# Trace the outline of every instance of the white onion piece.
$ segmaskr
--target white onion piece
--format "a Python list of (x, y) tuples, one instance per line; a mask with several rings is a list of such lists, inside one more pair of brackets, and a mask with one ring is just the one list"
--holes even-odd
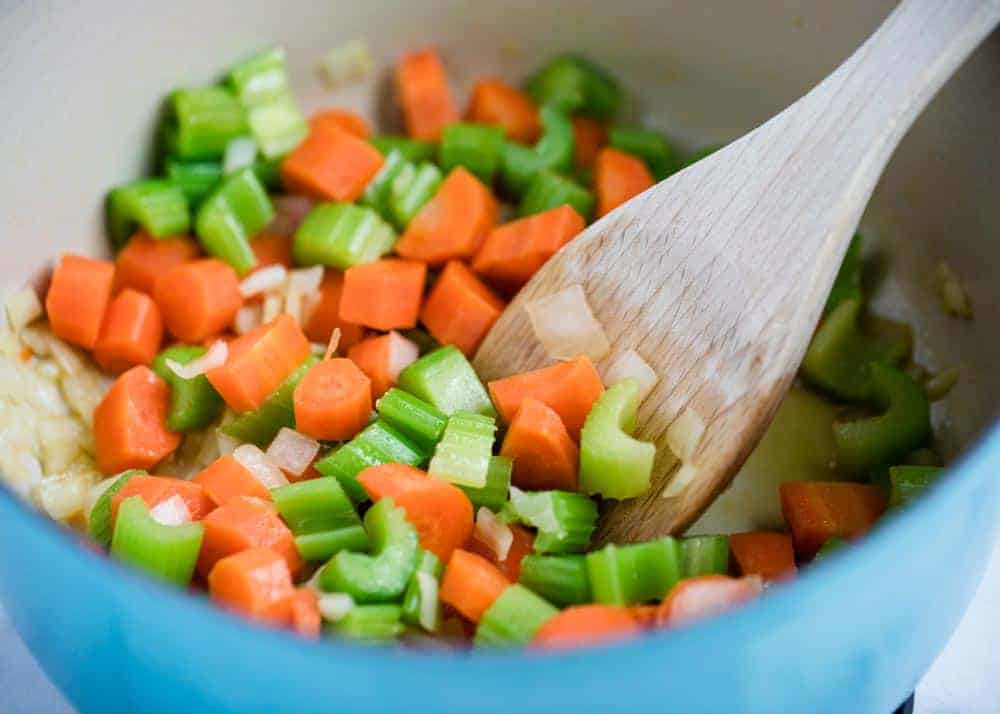
[(193, 379), (211, 370), (224, 365), (228, 357), (228, 344), (223, 340), (216, 340), (208, 351), (197, 359), (183, 365), (171, 359), (166, 359), (166, 365), (179, 378), (187, 380)]
[(261, 294), (279, 290), (284, 286), (289, 273), (283, 265), (269, 265), (253, 272), (241, 281), (239, 288), (241, 295), (246, 299)]
[(432, 632), (437, 628), (438, 620), (438, 598), (439, 584), (437, 579), (427, 572), (418, 570), (415, 574), (421, 600), (418, 616), (418, 622), (427, 632)]
[(272, 202), (275, 210), (275, 217), (264, 232), (289, 237), (293, 236), (299, 226), (315, 205), (315, 201), (309, 197), (290, 195), (282, 195), (274, 198)]
[(299, 290), (303, 294), (309, 294), (318, 292), (324, 275), (324, 269), (322, 265), (312, 266), (313, 267), (292, 270), (289, 274), (288, 281), (289, 287), (293, 287)]
[(283, 300), (281, 294), (270, 294), (265, 297), (262, 307), (261, 324), (266, 324), (271, 322), (282, 313)]
[(332, 331), (330, 339), (323, 353), (323, 359), (326, 360), (330, 359), (336, 352), (341, 339), (341, 331), (339, 327), (335, 327)]
[(269, 446), (266, 452), (267, 461), (288, 473), (299, 476), (307, 469), (318, 453), (320, 448), (319, 442), (307, 437), (292, 429), (286, 427), (282, 427)]
[(218, 450), (220, 456), (231, 455), (240, 444), (239, 440), (224, 433), (220, 430), (216, 430), (216, 438)]
[(304, 325), (304, 306), (303, 293), (295, 287), (289, 287), (285, 294), (283, 312), (289, 315), (300, 325)]
[(256, 157), (258, 149), (257, 142), (251, 136), (242, 136), (230, 140), (225, 147), (223, 162), (223, 174), (230, 174), (252, 165)]
[(333, 88), (362, 79), (372, 71), (374, 63), (365, 42), (361, 40), (353, 40), (342, 45), (331, 49), (321, 57), (319, 65), (321, 71), (328, 84)]
[(513, 533), (509, 526), (503, 522), (488, 508), (484, 506), (477, 511), (474, 534), (474, 538), (490, 548), (495, 554), (499, 562), (505, 561), (513, 542)]
[(258, 327), (262, 324), (262, 306), (256, 302), (252, 304), (245, 305), (238, 310), (235, 317), (233, 327), (236, 334), (241, 335), (247, 334)]
[(264, 452), (254, 445), (250, 444), (242, 444), (234, 450), (233, 457), (243, 466), (263, 485), (269, 489), (280, 487), (290, 483), (279, 468), (270, 462)]
[(684, 461), (690, 461), (697, 449), (705, 430), (705, 425), (703, 420), (691, 407), (687, 407), (669, 426), (666, 433), (667, 444), (671, 451), (680, 459)]
[(181, 525), (191, 521), (191, 513), (186, 503), (182, 497), (178, 495), (174, 495), (151, 508), (149, 512), (151, 518), (162, 525), (173, 526)]
[(577, 284), (551, 295), (531, 301), (526, 307), (530, 321), (536, 336), (550, 357), (557, 359), (571, 359), (584, 354), (595, 361), (604, 356), (611, 347), (603, 329), (591, 310), (582, 287)]
[(19, 333), (23, 328), (43, 315), (43, 308), (38, 296), (32, 288), (24, 288), (8, 296), (5, 302), (5, 308), (10, 327), (14, 333)]
[(318, 609), (323, 619), (332, 622), (337, 622), (350, 612), (355, 606), (353, 598), (349, 595), (345, 593), (329, 593), (320, 595), (317, 600)]
[(394, 384), (397, 380), (400, 372), (419, 358), (419, 348), (416, 343), (394, 331), (389, 331), (388, 374)]
[(680, 496), (688, 485), (694, 481), (698, 473), (697, 467), (689, 463), (683, 463), (676, 471), (670, 479), (662, 494), (662, 498), (674, 498)]
[(310, 342), (310, 348), (311, 354), (323, 358), (327, 351), (327, 345), (321, 344), (322, 343)]
[(604, 382), (607, 387), (629, 378), (635, 379), (639, 385), (639, 398), (640, 402), (645, 399), (659, 381), (659, 377), (648, 364), (633, 348), (621, 354), (604, 372)]

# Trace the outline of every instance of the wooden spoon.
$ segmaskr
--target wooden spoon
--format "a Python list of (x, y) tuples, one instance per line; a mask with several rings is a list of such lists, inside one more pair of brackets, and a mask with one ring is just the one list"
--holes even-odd
[[(487, 336), (473, 363), (484, 378), (493, 379), (551, 364), (533, 332), (524, 307), (531, 301), (579, 284), (613, 347), (597, 366), (604, 367), (629, 348), (637, 350), (661, 378), (640, 409), (638, 437), (656, 443), (658, 453), (651, 489), (637, 498), (610, 504), (602, 517), (598, 541), (640, 541), (686, 529), (728, 484), (766, 429), (799, 366), (839, 266), (875, 184), (898, 142), (936, 92), (1000, 19), (1000, 0), (905, 0), (852, 56), (804, 97), (754, 131), (636, 197), (593, 224), (551, 259), (517, 295)], [(706, 426), (685, 469), (678, 469), (665, 441), (669, 425), (687, 409)]]

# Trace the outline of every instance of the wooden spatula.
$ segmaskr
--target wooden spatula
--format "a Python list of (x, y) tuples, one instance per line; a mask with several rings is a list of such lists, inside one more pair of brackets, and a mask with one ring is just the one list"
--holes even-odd
[[(716, 153), (651, 188), (596, 222), (551, 259), (518, 294), (492, 329), (475, 358), (475, 367), (488, 380), (551, 364), (533, 332), (524, 308), (530, 301), (579, 284), (613, 345), (609, 361), (630, 348), (636, 349), (661, 378), (640, 409), (638, 437), (655, 442), (658, 455), (651, 489), (640, 497), (615, 503), (603, 513), (599, 541), (639, 541), (685, 529), (729, 482), (764, 432), (797, 370), (850, 239), (881, 172), (901, 138), (936, 92), (1000, 19), (1000, 0), (905, 0), (852, 56), (804, 97), (760, 127)], [(686, 469), (678, 470), (665, 442), (668, 427), (686, 409), (706, 426)]]

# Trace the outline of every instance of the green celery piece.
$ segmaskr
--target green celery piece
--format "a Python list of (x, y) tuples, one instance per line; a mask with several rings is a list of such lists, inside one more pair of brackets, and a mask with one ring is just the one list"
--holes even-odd
[[(409, 624), (415, 626), (421, 626), (420, 617), (423, 604), (423, 593), (417, 573), (426, 573), (439, 582), (443, 572), (443, 565), (439, 558), (432, 552), (421, 549), (418, 554), (416, 568), (407, 585), (402, 604), (402, 619)], [(440, 605), (435, 594), (435, 610), (436, 614), (430, 627), (424, 628), (431, 632), (435, 632), (440, 621)]]
[(292, 532), (301, 556), (306, 560), (327, 560), (346, 546), (352, 550), (367, 550), (369, 545), (365, 530), (361, 526), (361, 521), (351, 501), (335, 478), (324, 477), (295, 483), (272, 490), (271, 494), (278, 512)]
[(293, 258), (298, 265), (325, 265), (345, 270), (353, 266), (373, 262), (392, 250), (398, 238), (393, 228), (372, 209), (351, 204), (322, 203), (314, 207), (297, 230), (293, 243)]
[(443, 180), (443, 174), (437, 166), (428, 162), (424, 162), (418, 165), (410, 165), (394, 178), (390, 186), (389, 206), (391, 218), (395, 226), (401, 230), (405, 228), (419, 212), (434, 196)]
[(280, 98), (288, 91), (285, 52), (282, 47), (273, 47), (241, 63), (232, 69), (229, 76), (229, 84), (239, 101), (246, 107), (255, 106), (273, 101)]
[(641, 158), (647, 165), (656, 180), (660, 181), (681, 169), (681, 162), (677, 153), (664, 136), (660, 132), (636, 127), (614, 126), (609, 131), (609, 144), (614, 148)]
[(109, 194), (107, 202), (107, 223), (113, 246), (120, 247), (128, 240), (140, 225), (153, 238), (163, 238), (185, 234), (190, 229), (190, 214), (187, 197), (181, 187), (168, 180), (158, 179), (145, 179), (115, 188)]
[(346, 526), (329, 530), (295, 536), (294, 541), (296, 548), (303, 560), (308, 561), (323, 561), (342, 551), (367, 552), (370, 548), (370, 538), (361, 523), (357, 525)]
[(605, 498), (623, 499), (637, 496), (648, 490), (655, 456), (655, 446), (651, 443), (639, 441), (630, 435), (634, 432), (639, 399), (639, 385), (634, 379), (626, 379), (609, 388), (591, 408), (581, 432), (580, 455), (580, 491)]
[(486, 507), (498, 513), (508, 501), (510, 489), (513, 463), (511, 459), (503, 456), (493, 456), (490, 460), (487, 473), (485, 486), (478, 488), (459, 486), (469, 499), (475, 509)]
[[(467, 122), (458, 122), (443, 128), (439, 150), (439, 163), (445, 174), (461, 165), (486, 184), (491, 185), (500, 163), (504, 142), (504, 130), (500, 126)], [(570, 149), (572, 153), (572, 143)]]
[(437, 408), (413, 395), (394, 386), (376, 401), (376, 409), (380, 417), (409, 437), (427, 452), (432, 452), (444, 433), (448, 420)]
[(165, 173), (168, 179), (182, 190), (193, 210), (206, 198), (224, 177), (221, 162), (211, 160), (193, 161), (187, 162), (171, 158), (166, 161)]
[(497, 414), (485, 388), (467, 359), (457, 347), (449, 344), (421, 357), (403, 370), (398, 376), (397, 387), (431, 404), (447, 416), (463, 411), (496, 418)]
[(394, 135), (383, 135), (373, 137), (368, 141), (387, 158), (394, 151), (399, 152), (406, 161), (413, 163), (433, 160), (437, 152), (436, 144), (430, 142)]
[(88, 535), (96, 543), (104, 548), (109, 548), (112, 538), (111, 503), (113, 498), (120, 490), (134, 475), (147, 475), (144, 470), (131, 469), (118, 474), (115, 481), (103, 492), (94, 504), (91, 510), (88, 521)]
[(876, 416), (834, 424), (834, 431), (838, 466), (850, 474), (863, 474), (878, 466), (899, 462), (910, 452), (925, 445), (931, 436), (930, 411), (929, 402), (922, 388), (905, 373), (889, 365), (873, 362), (868, 365), (871, 404), (882, 413)]
[(382, 498), (369, 509), (364, 518), (364, 523), (372, 544), (372, 555), (346, 551), (338, 552), (322, 570), (319, 577), (320, 587), (327, 592), (341, 592), (349, 594), (359, 604), (393, 602), (402, 596), (416, 566), (418, 546), (417, 532), (407, 519), (405, 511), (395, 506), (391, 498)]
[(554, 172), (567, 172), (572, 168), (574, 147), (574, 136), (571, 122), (565, 114), (554, 107), (544, 106), (539, 113), (544, 132), (534, 147), (526, 147), (516, 142), (504, 142), (500, 167), (503, 188), (515, 198), (523, 195), (536, 175), (543, 170), (550, 170)]
[(288, 93), (269, 102), (248, 108), (248, 122), (253, 136), (257, 142), (261, 153), (265, 158), (273, 159), (287, 154), (297, 147), (307, 136), (309, 129), (308, 125), (292, 96)]
[(284, 158), (285, 157), (281, 156), (276, 158), (270, 159), (259, 157), (253, 163), (252, 168), (258, 180), (264, 187), (270, 191), (276, 191), (282, 187), (282, 180), (280, 175), (281, 165)]
[(632, 605), (661, 600), (682, 577), (682, 555), (679, 543), (671, 536), (648, 542), (626, 546), (610, 545), (586, 555), (587, 569), (594, 602), (619, 605)]
[(863, 297), (862, 288), (862, 275), (863, 263), (861, 254), (862, 238), (860, 234), (855, 234), (846, 252), (824, 308), (824, 315), (827, 315), (843, 302), (852, 299), (861, 301)]
[(378, 172), (366, 187), (360, 201), (364, 205), (372, 208), (387, 220), (391, 220), (390, 198), (393, 181), (402, 173), (408, 169), (412, 169), (413, 164), (407, 161), (401, 152), (397, 150), (392, 150), (385, 157), (384, 163)]
[(395, 604), (381, 604), (379, 605), (359, 605), (352, 608), (339, 620), (328, 628), (331, 632), (342, 637), (356, 640), (380, 642), (395, 639), (405, 632), (405, 625), (401, 622), (402, 608)]
[(597, 524), (598, 512), (594, 501), (582, 494), (556, 490), (532, 492), (525, 492), (515, 487), (510, 487), (510, 504), (519, 521), (538, 529), (534, 541), (534, 551), (540, 553), (556, 553), (579, 552), (586, 550)]
[(545, 599), (560, 607), (589, 603), (592, 599), (590, 584), (585, 555), (580, 554), (562, 555), (546, 555), (528, 554), (521, 560), (519, 582)]
[(833, 537), (825, 542), (823, 545), (813, 558), (812, 562), (817, 563), (827, 558), (833, 553), (850, 544), (845, 539), (838, 537)]
[(523, 217), (568, 204), (573, 208), (588, 222), (594, 212), (595, 200), (593, 193), (568, 178), (549, 171), (539, 171), (530, 182), (519, 207), (519, 215)]
[(167, 427), (173, 432), (187, 432), (202, 429), (218, 419), (224, 408), (224, 402), (204, 374), (190, 379), (181, 378), (167, 366), (167, 360), (172, 360), (183, 366), (206, 354), (207, 348), (197, 345), (175, 345), (164, 350), (155, 358), (151, 366), (154, 372), (164, 380), (170, 388), (170, 405), (167, 417)]
[(889, 504), (893, 507), (904, 507), (919, 497), (940, 477), (945, 469), (935, 466), (923, 466), (901, 465), (889, 467), (890, 495)]
[(238, 416), (230, 422), (221, 426), (220, 431), (242, 442), (251, 443), (265, 450), (282, 427), (294, 428), (295, 424), (293, 400), (294, 390), (309, 368), (319, 361), (317, 357), (310, 356), (255, 410)]
[(232, 139), (246, 134), (249, 127), (243, 106), (232, 92), (222, 87), (213, 86), (200, 88), (178, 90), (171, 95), (168, 104), (167, 124), (164, 131), (168, 152), (174, 157), (185, 160), (218, 159), (222, 157), (228, 142)]
[(123, 562), (133, 565), (160, 579), (182, 586), (189, 585), (197, 562), (204, 531), (201, 523), (189, 523), (175, 526), (163, 525), (153, 519), (146, 504), (141, 496), (132, 496), (121, 503), (118, 510), (111, 545), (111, 554)]
[(507, 587), (485, 612), (477, 628), (474, 641), (477, 647), (507, 647), (524, 646), (530, 643), (541, 626), (557, 614), (558, 610), (552, 605), (522, 585), (514, 584)]
[(725, 144), (717, 143), (705, 146), (691, 154), (684, 163), (684, 167), (690, 166), (711, 155), (725, 146)]
[(457, 485), (483, 489), (487, 484), (487, 478), (496, 430), (495, 418), (467, 412), (457, 412), (449, 418), (442, 438), (438, 443), (428, 469), (430, 475)]
[(509, 196), (516, 199), (521, 197), (527, 189), (533, 179), (543, 168), (543, 160), (534, 149), (512, 141), (507, 141), (504, 145), (500, 170), (502, 187)]
[(247, 167), (226, 177), (200, 206), (195, 223), (195, 230), (206, 252), (228, 263), (241, 275), (250, 271), (256, 264), (256, 259), (248, 240), (255, 236), (274, 218), (275, 210), (265, 190), (251, 167)]
[(682, 538), (680, 544), (683, 567), (683, 574), (684, 578), (713, 574), (727, 574), (729, 570), (729, 540), (727, 535), (708, 535)]
[(594, 63), (579, 56), (563, 55), (552, 60), (527, 82), (527, 91), (539, 105), (554, 105), (567, 114), (578, 114), (604, 120), (614, 119), (623, 103), (622, 90), (615, 79), (606, 71)]

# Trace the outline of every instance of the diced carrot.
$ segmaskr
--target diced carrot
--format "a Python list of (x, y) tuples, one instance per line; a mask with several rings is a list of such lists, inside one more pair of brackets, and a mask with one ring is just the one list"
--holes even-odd
[(505, 302), (483, 284), (465, 264), (458, 261), (450, 261), (439, 275), (420, 312), (420, 320), (439, 343), (456, 345), (466, 356), (471, 357), (505, 307)]
[(339, 346), (341, 353), (362, 340), (364, 336), (364, 328), (359, 325), (342, 321), (339, 316), (340, 304), (343, 287), (343, 273), (332, 268), (327, 268), (320, 288), (318, 300), (311, 309), (305, 322), (304, 331), (309, 340), (322, 344), (328, 343), (334, 329), (338, 327), (341, 331)]
[(599, 152), (596, 159), (594, 173), (594, 184), (597, 200), (597, 217), (605, 215), (620, 205), (654, 185), (655, 181), (644, 161), (636, 157), (608, 146)]
[(735, 578), (723, 575), (705, 575), (682, 580), (672, 588), (658, 608), (657, 617), (657, 627), (675, 627), (711, 617), (757, 597), (762, 589), (760, 578), (756, 577)]
[(111, 301), (106, 311), (97, 342), (94, 347), (94, 360), (105, 370), (113, 374), (118, 374), (138, 364), (149, 365), (158, 353), (164, 330), (159, 308), (151, 297), (128, 287), (118, 293)]
[(396, 384), (399, 372), (419, 357), (419, 349), (413, 342), (394, 331), (384, 334), (370, 337), (351, 347), (348, 352), (348, 356), (371, 380), (373, 398), (377, 399)]
[(533, 551), (534, 535), (526, 529), (516, 524), (509, 524), (514, 539), (504, 560), (500, 561), (493, 549), (473, 536), (465, 546), (465, 549), (481, 556), (493, 563), (511, 582), (519, 582), (521, 563), (524, 557)]
[(461, 489), (445, 481), (429, 478), (423, 471), (403, 464), (390, 463), (367, 468), (358, 475), (358, 481), (372, 500), (390, 496), (396, 505), (405, 509), (408, 519), (417, 530), (421, 547), (434, 553), (446, 564), (455, 550), (468, 541), (473, 531), (473, 510), (469, 499)]
[(292, 250), (292, 239), (288, 236), (281, 235), (274, 233), (262, 233), (253, 238), (250, 242), (250, 246), (257, 260), (254, 271), (272, 265), (280, 265), (289, 269), (293, 267)]
[(450, 172), (432, 199), (424, 205), (411, 222), (395, 246), (396, 252), (403, 257), (423, 261), (436, 266), (453, 259), (466, 259), (473, 256), (495, 224), (498, 208), (498, 203), (490, 190), (465, 168), (459, 166)]
[(299, 588), (291, 598), (291, 621), (292, 629), (299, 635), (314, 639), (319, 637), (321, 630), (321, 618), (318, 606), (318, 599), (316, 593), (308, 588)]
[(659, 605), (631, 605), (628, 609), (633, 618), (640, 627), (644, 629), (651, 629), (655, 626)]
[(330, 124), (334, 125), (363, 140), (367, 140), (370, 135), (370, 129), (365, 119), (357, 113), (347, 109), (329, 109), (314, 114), (309, 121), (311, 126)]
[(511, 294), (519, 290), (552, 255), (584, 229), (585, 222), (578, 212), (569, 205), (564, 205), (498, 226), (491, 231), (475, 257), (472, 268), (488, 282), (506, 293)]
[(577, 490), (578, 480), (577, 468), (579, 457), (579, 451), (569, 434), (558, 413), (546, 404), (532, 397), (527, 397), (522, 402), (507, 430), (500, 453), (514, 460), (512, 482), (520, 488), (534, 490)]
[(176, 265), (165, 273), (156, 283), (154, 297), (160, 309), (167, 330), (180, 340), (190, 343), (199, 343), (221, 332), (231, 324), (243, 301), (239, 289), (239, 279), (234, 269), (223, 261), (216, 259), (201, 259)]
[(811, 558), (828, 539), (836, 537), (850, 539), (861, 536), (870, 529), (886, 509), (886, 499), (882, 490), (875, 486), (844, 482), (797, 481), (781, 483), (780, 494), (784, 518), (792, 534), (796, 552), (800, 557)]
[(69, 254), (65, 254), (53, 272), (45, 303), (46, 312), (52, 331), (57, 337), (86, 349), (92, 349), (97, 341), (105, 312), (111, 297), (115, 266), (110, 262)]
[(584, 355), (576, 359), (533, 371), (493, 381), (488, 384), (490, 395), (503, 420), (510, 424), (525, 398), (532, 397), (551, 407), (559, 415), (574, 441), (578, 441), (581, 428), (593, 404), (605, 390), (600, 376), (590, 359)]
[(537, 649), (568, 649), (593, 645), (628, 638), (639, 634), (642, 630), (627, 607), (599, 604), (570, 606), (543, 624), (532, 639), (531, 647)]
[(358, 198), (368, 183), (378, 172), (384, 161), (380, 152), (369, 143), (337, 125), (332, 123), (313, 124), (307, 137), (282, 163), (281, 172), (286, 188), (293, 192), (301, 193), (328, 200), (350, 202)]
[(231, 455), (224, 455), (197, 474), (191, 481), (202, 486), (207, 497), (217, 506), (223, 506), (235, 498), (247, 496), (271, 501), (270, 492), (253, 474)]
[(537, 106), (528, 95), (496, 78), (482, 78), (473, 88), (467, 115), (472, 121), (495, 125), (503, 127), (507, 138), (519, 142), (533, 144), (539, 137), (542, 129)]
[(781, 533), (764, 531), (729, 535), (729, 541), (732, 554), (743, 575), (757, 575), (768, 581), (793, 577), (797, 570), (791, 536)]
[(310, 367), (295, 389), (293, 399), (296, 429), (300, 432), (317, 440), (345, 441), (356, 435), (368, 422), (372, 409), (371, 380), (348, 358), (334, 358), (321, 361)]
[(500, 570), (484, 558), (468, 551), (456, 549), (445, 569), (439, 592), (440, 600), (453, 608), (469, 621), (479, 622), (486, 611), (511, 583)]
[(140, 496), (150, 509), (178, 495), (184, 501), (192, 521), (201, 521), (215, 508), (215, 504), (205, 492), (201, 484), (177, 478), (137, 475), (130, 478), (111, 500), (111, 513), (112, 523), (115, 522), (120, 504), (126, 499), (133, 496)]
[(388, 258), (370, 263), (351, 267), (344, 273), (344, 283), (340, 301), (340, 320), (380, 330), (416, 327), (428, 267), (421, 262)]
[(249, 498), (243, 497), (230, 500), (224, 505), (217, 507), (203, 519), (204, 535), (197, 566), (199, 574), (207, 576), (218, 561), (230, 555), (253, 548), (269, 548), (284, 558), (290, 573), (294, 576), (301, 570), (303, 564), (295, 545), (292, 533), (269, 503)]
[(256, 621), (280, 626), (292, 623), (292, 609), (295, 591), (287, 564), (280, 554), (266, 548), (250, 548), (218, 560), (208, 575), (209, 594), (212, 600), (230, 610)]
[(173, 452), (180, 444), (180, 435), (168, 430), (166, 424), (170, 392), (168, 385), (146, 366), (136, 366), (119, 376), (109, 391), (94, 410), (93, 425), (97, 464), (104, 474), (113, 474), (129, 469), (149, 469)]
[(606, 126), (597, 120), (584, 117), (574, 117), (572, 121), (574, 138), (574, 163), (577, 168), (588, 168), (592, 166), (600, 150), (606, 143)]
[(162, 239), (154, 239), (141, 230), (135, 234), (118, 254), (116, 258), (114, 286), (115, 291), (130, 288), (149, 294), (153, 294), (156, 282), (160, 277), (176, 265), (195, 259), (200, 254), (197, 244), (189, 238), (182, 237)]
[(408, 135), (418, 139), (437, 141), (443, 128), (459, 120), (459, 113), (449, 87), (443, 65), (435, 49), (429, 48), (405, 55), (401, 60), (396, 72), (396, 80)]
[(287, 314), (282, 314), (272, 322), (259, 327), (229, 343), (227, 360), (223, 365), (210, 370), (206, 374), (209, 381), (233, 410), (239, 413), (255, 410), (278, 388), (285, 379), (309, 357), (311, 350), (310, 345), (295, 319)]

